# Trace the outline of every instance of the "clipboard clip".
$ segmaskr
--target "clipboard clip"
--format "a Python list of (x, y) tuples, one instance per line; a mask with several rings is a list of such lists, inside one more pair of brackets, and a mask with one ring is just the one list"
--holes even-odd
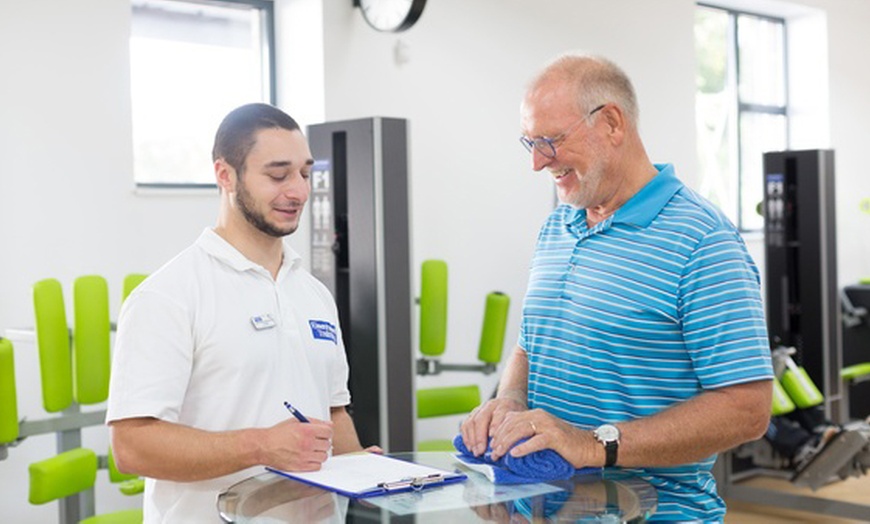
[(437, 473), (419, 477), (410, 477), (390, 482), (380, 482), (377, 487), (386, 491), (405, 490), (410, 489), (414, 491), (421, 491), (426, 485), (442, 483), (445, 481), (445, 477), (441, 474)]

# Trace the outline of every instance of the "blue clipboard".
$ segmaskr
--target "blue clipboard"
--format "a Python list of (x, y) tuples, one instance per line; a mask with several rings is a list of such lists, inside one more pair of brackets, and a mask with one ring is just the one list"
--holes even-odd
[[(319, 472), (295, 472), (266, 467), (267, 470), (294, 480), (340, 494), (349, 498), (365, 498), (412, 491), (421, 491), (429, 488), (462, 482), (468, 478), (464, 473), (443, 470), (377, 454), (366, 453), (337, 456), (330, 458)], [(350, 461), (365, 461), (363, 469)]]

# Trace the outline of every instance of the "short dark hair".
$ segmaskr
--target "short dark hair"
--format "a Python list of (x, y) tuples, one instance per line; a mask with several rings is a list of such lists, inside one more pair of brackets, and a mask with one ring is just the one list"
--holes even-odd
[(255, 142), (255, 135), (259, 130), (277, 128), (291, 131), (300, 130), (298, 123), (290, 116), (276, 107), (263, 103), (251, 103), (239, 107), (230, 112), (222, 121), (216, 133), (213, 150), (213, 161), (223, 158), (228, 164), (234, 168), (239, 176), (243, 174), (245, 166), (245, 160)]

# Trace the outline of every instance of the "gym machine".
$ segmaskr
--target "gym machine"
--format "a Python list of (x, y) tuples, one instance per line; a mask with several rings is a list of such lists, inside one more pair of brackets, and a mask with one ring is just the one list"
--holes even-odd
[(352, 400), (349, 409), (363, 445), (378, 444), (387, 451), (408, 450), (414, 447), (414, 403), (411, 313), (413, 306), (411, 293), (408, 166), (407, 157), (407, 122), (403, 119), (376, 117), (311, 125), (308, 129), (309, 142), (315, 161), (312, 171), (310, 205), (312, 216), (312, 273), (328, 287), (336, 299), (350, 371), (349, 384)]
[(787, 416), (797, 410), (816, 411), (821, 419), (841, 426), (842, 430), (826, 442), (820, 438), (820, 445), (808, 459), (797, 462), (793, 457), (783, 457), (766, 438), (745, 444), (721, 455), (715, 469), (720, 494), (730, 499), (862, 520), (870, 519), (870, 506), (742, 485), (738, 481), (759, 475), (779, 477), (814, 490), (830, 482), (864, 474), (870, 465), (870, 429), (864, 421), (847, 423), (848, 401), (840, 374), (843, 367), (841, 309), (837, 278), (834, 155), (832, 150), (806, 150), (764, 153), (765, 272), (767, 321), (775, 373), (772, 417)]

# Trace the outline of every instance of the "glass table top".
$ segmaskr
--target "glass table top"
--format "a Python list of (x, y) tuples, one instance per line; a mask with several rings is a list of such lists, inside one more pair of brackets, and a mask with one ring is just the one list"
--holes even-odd
[(469, 476), (464, 482), (409, 492), (359, 499), (352, 499), (267, 471), (231, 486), (218, 496), (217, 511), (224, 522), (270, 524), (285, 523), (429, 523), (499, 522), (504, 523), (558, 522), (597, 523), (643, 522), (655, 512), (657, 501), (656, 491), (649, 483), (616, 471), (578, 475), (566, 481), (516, 485), (495, 485), (478, 473), (465, 470), (453, 453), (443, 452), (392, 453), (391, 456), (446, 470), (461, 470)]

